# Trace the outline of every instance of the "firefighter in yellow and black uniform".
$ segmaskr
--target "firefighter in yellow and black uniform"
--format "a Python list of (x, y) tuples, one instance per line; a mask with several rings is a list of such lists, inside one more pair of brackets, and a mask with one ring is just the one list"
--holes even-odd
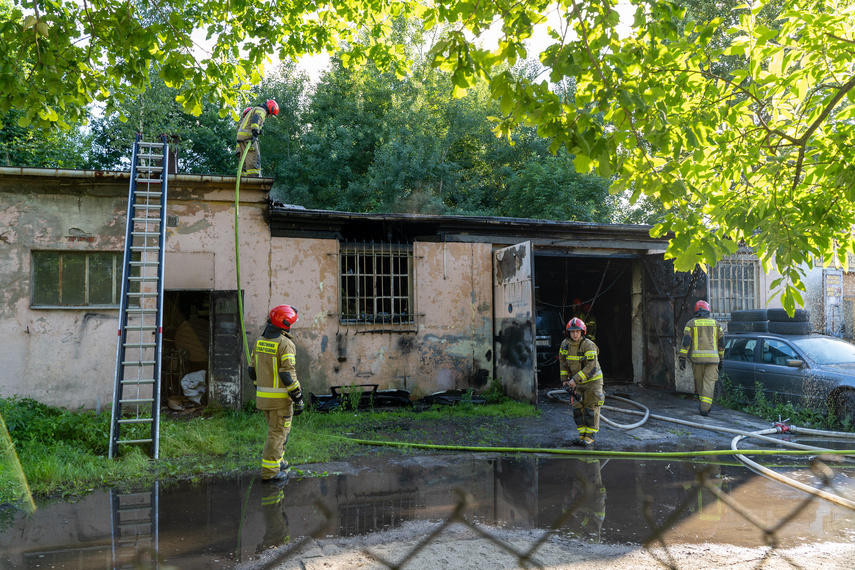
[(301, 389), (296, 372), (296, 347), (289, 332), (290, 328), (297, 320), (297, 310), (288, 305), (279, 305), (270, 311), (269, 322), (261, 336), (257, 339), (252, 352), (249, 374), (256, 386), (256, 407), (263, 412), (268, 426), (267, 436), (262, 455), (262, 481), (286, 481), (288, 476), (288, 463), (283, 459), (285, 445), (291, 428), (292, 417), (301, 414), (305, 407)]
[(687, 357), (692, 363), (696, 391), (700, 400), (699, 411), (701, 416), (707, 416), (712, 406), (714, 391), (724, 353), (723, 330), (720, 324), (711, 317), (711, 307), (706, 301), (700, 300), (695, 304), (695, 317), (686, 324), (679, 354), (680, 361), (679, 365), (681, 370), (685, 369)]
[(595, 343), (585, 336), (586, 325), (581, 319), (573, 317), (568, 323), (566, 329), (568, 337), (562, 343), (559, 350), (560, 372), (562, 384), (576, 393), (573, 404), (573, 415), (579, 437), (573, 441), (574, 445), (589, 447), (593, 445), (595, 435), (599, 429), (600, 407), (604, 404), (603, 375), (598, 362), (599, 349)]
[(275, 100), (269, 100), (262, 106), (252, 107), (245, 109), (239, 122), (237, 130), (237, 148), (236, 152), (239, 161), (247, 146), (249, 146), (242, 168), (242, 175), (253, 177), (260, 177), (260, 152), (258, 142), (258, 137), (268, 115), (276, 116), (280, 110)]

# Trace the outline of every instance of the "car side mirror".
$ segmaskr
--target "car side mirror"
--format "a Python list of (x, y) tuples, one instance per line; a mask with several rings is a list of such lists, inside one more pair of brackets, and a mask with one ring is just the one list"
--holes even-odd
[(805, 366), (805, 362), (803, 360), (797, 359), (789, 359), (785, 362), (788, 367), (792, 367), (801, 368)]

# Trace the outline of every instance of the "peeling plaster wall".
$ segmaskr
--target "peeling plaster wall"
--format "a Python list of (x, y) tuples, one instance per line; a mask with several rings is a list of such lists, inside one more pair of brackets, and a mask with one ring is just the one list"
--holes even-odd
[[(299, 320), (292, 329), (296, 344), (298, 377), (306, 392), (327, 394), (331, 386), (358, 384), (378, 384), (379, 389), (407, 389), (417, 397), (445, 389), (487, 389), (492, 372), (492, 318), (491, 245), (480, 243), (415, 243), (414, 248), (415, 297), (418, 332), (361, 333), (340, 324), (338, 317), (338, 241), (330, 239), (289, 238), (272, 240), (271, 255), (272, 297), (269, 304), (290, 303), (299, 309)], [(259, 319), (255, 324), (258, 331), (265, 321)]]
[[(115, 182), (67, 180), (29, 178), (22, 181), (3, 179), (0, 188), (0, 342), (3, 348), (0, 364), (0, 397), (31, 397), (45, 403), (71, 409), (104, 407), (112, 401), (119, 309), (30, 309), (32, 250), (123, 251), (126, 224), (128, 181), (117, 174)], [(165, 288), (236, 290), (234, 192), (224, 187), (209, 189), (205, 182), (190, 185), (171, 182), (167, 214), (177, 216), (178, 226), (167, 228), (165, 265), (173, 268), (165, 276)], [(247, 294), (247, 315), (266, 315), (269, 293), (268, 263), (270, 252), (270, 239), (266, 219), (266, 191), (242, 188), (240, 214), (241, 279)], [(219, 390), (218, 402), (241, 404), (240, 381), (212, 387), (212, 392)], [(170, 264), (170, 254), (179, 253), (181, 262)], [(194, 254), (199, 254), (199, 263), (193, 264)]]
[(112, 400), (112, 374), (114, 370), (118, 311), (107, 309), (30, 309), (31, 251), (36, 250), (82, 250), (123, 251), (124, 226), (118, 222), (118, 215), (124, 218), (127, 199), (107, 196), (85, 196), (38, 194), (22, 191), (18, 193), (0, 192), (0, 250), (2, 302), (0, 306), (0, 345), (4, 346), (0, 371), (0, 397), (27, 396), (46, 403), (70, 408), (103, 406)]

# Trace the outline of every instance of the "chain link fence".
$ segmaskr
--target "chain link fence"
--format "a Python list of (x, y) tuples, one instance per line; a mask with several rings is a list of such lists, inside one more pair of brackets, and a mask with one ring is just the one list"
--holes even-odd
[[(372, 540), (345, 539), (352, 532), (390, 528), (406, 522), (407, 516), (372, 521), (378, 524), (356, 524), (352, 518), (356, 505), (341, 505), (336, 513), (320, 502), (315, 505), (324, 523), (309, 536), (269, 553), (257, 567), (308, 570), (356, 566), (367, 569), (418, 570), (428, 567), (425, 559), (437, 557), (437, 552), (451, 552), (445, 545), (463, 537), (469, 553), (457, 553), (454, 558), (434, 565), (438, 568), (555, 568), (579, 564), (579, 559), (569, 555), (603, 542), (603, 524), (606, 517), (607, 493), (600, 470), (610, 459), (578, 458), (571, 488), (561, 500), (559, 513), (538, 527), (511, 534), (482, 523), (470, 513), (476, 500), (469, 492), (456, 487), (452, 510), (438, 522), (418, 528), (426, 529), (423, 536), (396, 535)], [(855, 546), (816, 565), (806, 563), (804, 545), (794, 551), (794, 544), (811, 540), (796, 538), (805, 534), (805, 518), (821, 533), (829, 523), (816, 514), (836, 511), (835, 523), (848, 528), (849, 543), (855, 532), (855, 516), (845, 507), (833, 506), (819, 496), (788, 490), (786, 502), (742, 484), (730, 487), (719, 463), (694, 465), (694, 480), (672, 490), (676, 500), (663, 506), (661, 483), (653, 479), (637, 488), (639, 517), (645, 522), (637, 543), (623, 545), (597, 562), (595, 553), (588, 557), (591, 567), (614, 567), (616, 553), (634, 551), (634, 557), (616, 567), (632, 567), (682, 569), (712, 566), (703, 551), (718, 540), (716, 530), (726, 512), (726, 525), (740, 528), (722, 541), (725, 559), (720, 565), (732, 568), (761, 568), (850, 567)], [(841, 496), (852, 491), (835, 485), (835, 478), (840, 479), (840, 456), (816, 456), (809, 462), (811, 478), (816, 488)], [(503, 565), (497, 566), (482, 554), (491, 550), (502, 555)], [(743, 556), (728, 551), (735, 535)], [(361, 556), (341, 557), (342, 550), (357, 551)], [(556, 562), (556, 543), (564, 555), (564, 562)], [(414, 500), (397, 513), (419, 508)], [(788, 467), (805, 474), (805, 463)], [(701, 536), (685, 541), (685, 535), (696, 531)], [(686, 557), (685, 545), (699, 545)]]

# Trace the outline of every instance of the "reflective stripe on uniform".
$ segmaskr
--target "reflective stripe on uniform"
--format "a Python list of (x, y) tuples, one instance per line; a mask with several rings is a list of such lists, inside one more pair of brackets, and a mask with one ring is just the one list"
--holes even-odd
[(700, 401), (704, 403), (712, 404), (713, 402), (712, 398), (707, 397), (703, 396), (699, 396)]
[(257, 397), (268, 398), (287, 398), (289, 397), (287, 388), (259, 387), (257, 387), (256, 392)]

